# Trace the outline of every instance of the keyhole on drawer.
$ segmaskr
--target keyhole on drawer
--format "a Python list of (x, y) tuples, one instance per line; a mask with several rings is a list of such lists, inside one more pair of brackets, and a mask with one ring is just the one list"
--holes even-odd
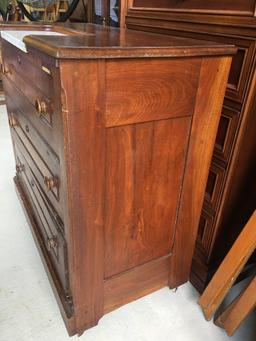
[(21, 59), (19, 55), (17, 58), (18, 65), (19, 64), (21, 64)]
[(35, 184), (33, 179), (32, 178), (31, 182), (30, 182), (32, 187), (34, 187)]
[(29, 133), (29, 126), (27, 124), (25, 127), (26, 132)]

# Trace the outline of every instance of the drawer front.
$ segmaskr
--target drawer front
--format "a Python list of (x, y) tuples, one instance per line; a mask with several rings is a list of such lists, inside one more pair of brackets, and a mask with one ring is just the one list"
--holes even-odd
[(52, 116), (51, 120), (51, 124), (49, 124), (49, 120), (45, 119), (44, 115), (39, 115), (35, 109), (34, 105), (27, 99), (21, 91), (17, 88), (15, 84), (6, 77), (3, 77), (6, 100), (9, 113), (16, 112), (18, 109), (26, 119), (31, 122), (31, 123), (40, 134), (45, 141), (49, 141), (53, 150), (56, 154), (60, 155), (61, 151), (60, 150), (62, 144), (61, 142), (62, 136), (61, 131), (62, 123), (60, 115), (56, 112)]
[(25, 157), (19, 148), (19, 147), (14, 141), (16, 156), (16, 164), (17, 174), (22, 183), (27, 195), (30, 199), (30, 200), (38, 226), (39, 233), (43, 242), (43, 247), (45, 248), (59, 279), (61, 286), (65, 292), (69, 292), (68, 270), (67, 247), (63, 232), (64, 229), (62, 221), (44, 193), (41, 188), (41, 186), (36, 177), (31, 167), (27, 162)]
[(9, 118), (9, 122), (11, 126), (16, 124), (16, 129), (20, 135), (21, 139), (25, 136), (24, 142), (26, 141), (32, 145), (33, 145), (36, 150), (54, 174), (60, 174), (60, 160), (58, 155), (54, 151), (47, 141), (43, 138), (33, 125), (18, 109), (14, 109), (8, 114)]
[[(22, 97), (26, 97), (27, 102), (29, 102), (31, 107), (31, 114), (35, 115), (40, 116), (43, 121), (47, 124), (52, 127), (53, 106), (54, 106), (52, 98), (49, 97), (37, 87), (37, 83), (30, 82), (22, 75), (16, 72), (12, 65), (4, 58), (3, 67), (3, 78), (6, 78), (20, 90)], [(52, 88), (51, 90), (52, 95), (54, 94)], [(7, 93), (11, 96), (13, 94)]]
[(205, 198), (205, 205), (207, 205), (211, 211), (215, 211), (220, 197), (223, 184), (223, 182), (225, 174), (225, 169), (220, 166), (215, 162), (213, 161), (211, 164), (206, 187)]
[(40, 55), (33, 55), (30, 53), (24, 53), (24, 52), (5, 41), (2, 41), (2, 48), (3, 70), (5, 74), (13, 80), (15, 80), (21, 85), (25, 82), (30, 85), (31, 84), (45, 95), (46, 98), (52, 99), (54, 95), (54, 90), (52, 72), (54, 68), (54, 60), (48, 57), (40, 58)]
[(215, 144), (214, 154), (216, 158), (220, 159), (225, 165), (227, 165), (235, 138), (238, 127), (239, 118), (240, 112), (236, 110), (224, 106), (222, 110), (222, 114), (220, 120), (216, 139)]
[(9, 120), (11, 128), (11, 133), (16, 145), (18, 145), (22, 153), (26, 158), (28, 164), (33, 170), (42, 189), (44, 190), (45, 194), (51, 202), (60, 216), (63, 218), (64, 214), (63, 213), (63, 198), (62, 189), (60, 181), (60, 172), (55, 170), (55, 172), (51, 169), (49, 167), (43, 159), (37, 150), (31, 142), (26, 134), (23, 130), (22, 127), (15, 116), (9, 114)]

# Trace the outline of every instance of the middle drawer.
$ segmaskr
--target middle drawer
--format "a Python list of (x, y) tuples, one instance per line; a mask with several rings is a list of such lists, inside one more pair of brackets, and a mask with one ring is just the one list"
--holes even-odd
[(27, 162), (34, 173), (41, 187), (42, 188), (61, 218), (64, 219), (63, 208), (64, 202), (61, 183), (61, 178), (60, 161), (57, 155), (52, 150), (40, 137), (29, 121), (17, 110), (16, 111), (8, 114), (13, 139), (25, 157)]

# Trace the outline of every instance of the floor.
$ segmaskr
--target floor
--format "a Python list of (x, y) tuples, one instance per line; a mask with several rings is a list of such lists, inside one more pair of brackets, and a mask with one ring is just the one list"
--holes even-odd
[[(20, 205), (16, 196), (12, 179), (14, 172), (14, 161), (5, 107), (0, 106), (0, 242), (0, 341), (60, 341), (71, 340), (68, 336), (61, 318), (51, 289)], [(198, 295), (194, 288), (189, 283), (182, 286), (175, 292), (165, 288), (132, 303), (126, 305), (113, 312), (108, 314), (101, 319), (98, 325), (84, 333), (78, 340), (82, 341), (184, 341), (226, 341), (230, 339), (225, 333), (211, 322), (206, 322), (197, 303)], [(231, 341), (256, 341), (256, 319), (254, 313), (244, 322)]]

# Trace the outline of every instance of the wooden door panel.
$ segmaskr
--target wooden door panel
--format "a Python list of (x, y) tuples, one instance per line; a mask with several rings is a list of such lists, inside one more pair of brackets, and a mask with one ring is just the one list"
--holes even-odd
[[(174, 235), (179, 196), (183, 175), (191, 121), (190, 117), (164, 120), (111, 128), (107, 128), (107, 145), (106, 200), (105, 212), (106, 216), (105, 235), (105, 277), (109, 277), (135, 266), (166, 255), (171, 252)], [(184, 143), (180, 143), (182, 139)]]

